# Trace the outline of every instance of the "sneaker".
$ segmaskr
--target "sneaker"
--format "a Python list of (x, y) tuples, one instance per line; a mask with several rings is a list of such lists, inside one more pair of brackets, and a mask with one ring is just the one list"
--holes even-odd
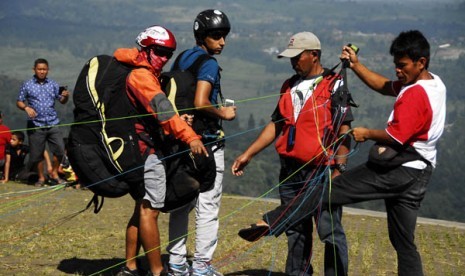
[(190, 274), (190, 266), (186, 263), (185, 263), (181, 265), (169, 263), (169, 269), (167, 275), (170, 276), (189, 276)]
[(139, 276), (138, 270), (137, 269), (131, 270), (126, 266), (123, 266), (120, 271), (115, 275), (118, 276)]
[(212, 265), (208, 264), (207, 265), (204, 269), (192, 269), (192, 276), (223, 276), (223, 274), (217, 271), (216, 270)]

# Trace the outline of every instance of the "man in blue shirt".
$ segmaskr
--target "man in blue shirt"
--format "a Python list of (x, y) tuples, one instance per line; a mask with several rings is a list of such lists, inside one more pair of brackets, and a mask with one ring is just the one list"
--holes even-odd
[[(49, 69), (48, 61), (40, 58), (35, 61), (33, 70), (34, 74), (33, 78), (24, 82), (20, 89), (17, 101), (17, 107), (27, 113), (28, 119), (27, 125), (30, 148), (30, 163), (32, 168), (36, 168), (43, 159), (46, 142), (49, 144), (49, 148), (53, 155), (53, 167), (52, 178), (53, 184), (61, 184), (65, 181), (60, 179), (57, 172), (59, 164), (64, 154), (64, 146), (63, 137), (61, 131), (56, 127), (60, 122), (55, 109), (55, 100), (58, 100), (61, 104), (65, 104), (69, 98), (69, 93), (65, 87), (60, 88), (57, 82), (47, 77)], [(39, 172), (39, 180), (35, 186), (40, 186), (44, 184), (45, 178), (41, 172)]]
[[(224, 170), (224, 145), (221, 141), (223, 134), (221, 124), (221, 120), (233, 120), (236, 115), (236, 106), (222, 107), (222, 97), (220, 84), (220, 68), (215, 58), (210, 58), (202, 64), (197, 73), (197, 82), (194, 103), (196, 109), (193, 120), (193, 127), (196, 132), (201, 135), (205, 145), (213, 148), (216, 165), (216, 175), (214, 187), (210, 190), (199, 194), (198, 199), (191, 204), (170, 213), (169, 238), (171, 242), (167, 249), (170, 254), (169, 267), (169, 275), (189, 275), (190, 269), (186, 259), (186, 241), (188, 230), (188, 216), (190, 211), (195, 208), (196, 234), (194, 259), (192, 265), (192, 275), (196, 276), (205, 275), (213, 276), (222, 274), (216, 271), (211, 265), (212, 257), (217, 245), (219, 224), (218, 218), (222, 189), (222, 182)], [(196, 46), (183, 52), (179, 60), (179, 68), (185, 70), (194, 63), (197, 58), (202, 55), (219, 55), (224, 48), (226, 37), (230, 30), (230, 24), (226, 15), (218, 10), (206, 10), (199, 13), (195, 19), (193, 29), (196, 42)]]

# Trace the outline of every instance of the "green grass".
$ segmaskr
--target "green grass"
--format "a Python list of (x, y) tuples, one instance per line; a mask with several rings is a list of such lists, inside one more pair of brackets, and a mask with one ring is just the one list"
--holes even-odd
[[(131, 198), (127, 196), (117, 199), (106, 199), (103, 209), (98, 215), (89, 210), (72, 217), (72, 215), (84, 208), (93, 195), (90, 191), (70, 189), (39, 189), (19, 183), (0, 184), (0, 275), (28, 275), (32, 272), (36, 275), (90, 275), (99, 271), (104, 275), (112, 275), (124, 261), (124, 249), (125, 227), (134, 204)], [(283, 271), (286, 252), (285, 237), (269, 237), (254, 243), (249, 243), (239, 238), (236, 233), (240, 229), (255, 221), (264, 212), (276, 206), (274, 202), (254, 201), (225, 194), (222, 201), (219, 242), (215, 256), (214, 265), (225, 274), (234, 275), (280, 275)], [(350, 267), (350, 275), (396, 275), (396, 255), (388, 239), (385, 218), (345, 214), (343, 221), (349, 243)], [(418, 224), (416, 238), (426, 275), (465, 275), (465, 230), (427, 224)], [(322, 275), (323, 245), (315, 238), (314, 246), (313, 265), (317, 275)], [(162, 252), (166, 259), (167, 230), (168, 214), (162, 214), (159, 221), (162, 241)], [(192, 250), (194, 231), (191, 227), (187, 246)]]

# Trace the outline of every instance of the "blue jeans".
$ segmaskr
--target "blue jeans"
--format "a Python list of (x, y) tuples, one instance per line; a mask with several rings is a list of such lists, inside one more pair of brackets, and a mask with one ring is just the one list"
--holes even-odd
[[(286, 206), (282, 205), (262, 216), (269, 224), (274, 235), (278, 236), (288, 228), (305, 221), (307, 216), (316, 214), (318, 206), (328, 209), (347, 204), (378, 199), (384, 199), (386, 204), (389, 238), (397, 253), (398, 263), (398, 275), (423, 275), (421, 258), (414, 243), (414, 234), (419, 206), (424, 197), (432, 171), (431, 164), (422, 170), (405, 167), (386, 168), (374, 165), (370, 163), (365, 163), (346, 172), (332, 181), (331, 191), (325, 186), (321, 185), (306, 196), (300, 196), (292, 205)], [(277, 225), (281, 227), (273, 227)]]
[[(331, 212), (327, 210), (322, 210), (320, 214), (307, 215), (298, 223), (286, 228), (285, 232), (287, 236), (288, 244), (288, 252), (285, 270), (286, 274), (291, 275), (313, 275), (313, 269), (310, 262), (312, 249), (312, 235), (313, 227), (312, 216), (317, 224), (317, 231), (321, 241), (325, 242), (325, 275), (346, 275), (348, 267), (348, 256), (346, 238), (341, 223), (342, 208), (339, 208)], [(280, 185), (279, 189), (281, 201), (281, 206), (292, 205), (297, 204), (293, 201), (300, 195), (306, 195), (310, 193), (315, 185), (321, 184), (326, 182), (325, 168), (320, 168), (308, 166), (301, 169), (302, 164), (291, 159), (287, 159), (281, 158)]]

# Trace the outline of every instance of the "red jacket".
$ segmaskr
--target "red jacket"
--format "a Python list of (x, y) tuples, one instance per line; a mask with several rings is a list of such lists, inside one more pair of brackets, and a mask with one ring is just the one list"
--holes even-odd
[[(201, 139), (201, 136), (197, 135), (175, 112), (171, 104), (162, 90), (158, 79), (147, 60), (141, 56), (136, 48), (128, 49), (121, 48), (115, 51), (114, 56), (118, 61), (138, 67), (131, 71), (127, 79), (127, 87), (128, 97), (134, 105), (143, 106), (148, 114), (152, 114), (160, 124), (165, 134), (171, 134), (176, 138), (187, 144), (194, 140)], [(144, 131), (143, 125), (135, 125), (138, 132)], [(142, 152), (145, 150), (145, 145), (140, 144)]]
[[(305, 103), (296, 122), (294, 116), (294, 110), (290, 90), (292, 85), (290, 79), (286, 80), (281, 89), (281, 96), (278, 105), (280, 113), (284, 119), (284, 123), (281, 136), (277, 140), (275, 146), (278, 153), (281, 157), (293, 158), (303, 163), (309, 162), (314, 165), (320, 164), (321, 161), (327, 161), (327, 156), (331, 155), (332, 151), (326, 152), (328, 146), (323, 143), (324, 134), (332, 132), (331, 95), (332, 86), (337, 75), (329, 75), (322, 80), (316, 87), (309, 99)], [(291, 127), (295, 127), (294, 143), (293, 147), (288, 145), (288, 141)]]

